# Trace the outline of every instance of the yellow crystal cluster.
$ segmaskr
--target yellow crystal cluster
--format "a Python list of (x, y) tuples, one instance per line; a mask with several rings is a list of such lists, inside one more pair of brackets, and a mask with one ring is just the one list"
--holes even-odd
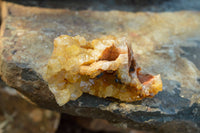
[(54, 40), (54, 50), (51, 57), (48, 62), (47, 67), (47, 71), (45, 77), (51, 91), (54, 95), (58, 104), (61, 106), (68, 102), (70, 100), (75, 100), (82, 95), (83, 92), (100, 97), (106, 98), (107, 97), (112, 97), (118, 99), (122, 101), (130, 102), (153, 96), (162, 90), (162, 83), (160, 75), (154, 76), (147, 74), (141, 74), (140, 69), (137, 64), (134, 58), (133, 52), (125, 37), (117, 38), (113, 36), (105, 36), (101, 38), (90, 41), (86, 41), (84, 37), (78, 36), (73, 37), (66, 35), (62, 35)]

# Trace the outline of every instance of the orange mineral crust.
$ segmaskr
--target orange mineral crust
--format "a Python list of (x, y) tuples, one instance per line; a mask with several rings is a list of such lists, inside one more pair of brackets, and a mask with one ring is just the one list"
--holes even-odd
[(45, 78), (47, 80), (49, 87), (51, 91), (54, 95), (58, 104), (61, 106), (68, 102), (70, 100), (75, 100), (82, 95), (83, 92), (100, 97), (106, 98), (107, 97), (112, 97), (118, 99), (122, 101), (129, 102), (140, 100), (146, 97), (152, 97), (162, 90), (162, 82), (159, 74), (155, 76), (148, 74), (143, 74), (140, 72), (141, 68), (137, 64), (134, 58), (133, 52), (125, 37), (117, 38), (113, 36), (107, 36), (87, 42), (84, 37), (78, 36), (73, 37), (66, 35), (62, 35), (54, 40), (54, 50), (51, 58), (48, 63)]

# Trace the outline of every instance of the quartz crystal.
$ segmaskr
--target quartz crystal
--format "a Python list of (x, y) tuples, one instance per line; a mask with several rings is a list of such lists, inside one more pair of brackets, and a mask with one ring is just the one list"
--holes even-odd
[(98, 39), (95, 39), (91, 41), (86, 41), (85, 37), (77, 36), (73, 37), (66, 35), (61, 35), (54, 40), (54, 50), (51, 57), (48, 62), (47, 67), (47, 71), (45, 77), (51, 91), (54, 95), (58, 104), (61, 106), (68, 102), (70, 100), (75, 100), (80, 97), (84, 93), (88, 93), (102, 98), (111, 97), (122, 101), (129, 102), (140, 100), (147, 97), (152, 97), (162, 90), (162, 82), (159, 74), (155, 76), (148, 74), (144, 74), (140, 72), (141, 68), (138, 66), (134, 57), (133, 51), (129, 43), (125, 37), (118, 38), (113, 36), (104, 36)]

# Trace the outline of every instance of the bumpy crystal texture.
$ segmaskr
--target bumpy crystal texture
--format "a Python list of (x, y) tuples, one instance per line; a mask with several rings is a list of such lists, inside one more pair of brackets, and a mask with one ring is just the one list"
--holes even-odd
[(58, 104), (61, 106), (68, 102), (70, 100), (75, 100), (82, 95), (83, 92), (100, 97), (106, 98), (107, 97), (112, 97), (118, 99), (122, 101), (129, 102), (140, 100), (146, 97), (152, 97), (162, 90), (162, 82), (159, 74), (155, 76), (148, 74), (143, 74), (140, 72), (141, 68), (137, 64), (134, 58), (133, 52), (125, 37), (117, 38), (113, 36), (105, 36), (99, 39), (96, 39), (90, 42), (87, 42), (84, 37), (78, 36), (73, 37), (66, 35), (62, 35), (54, 40), (54, 50), (51, 58), (48, 62), (47, 67), (47, 71), (45, 77), (48, 83), (49, 87), (51, 91), (54, 95)]

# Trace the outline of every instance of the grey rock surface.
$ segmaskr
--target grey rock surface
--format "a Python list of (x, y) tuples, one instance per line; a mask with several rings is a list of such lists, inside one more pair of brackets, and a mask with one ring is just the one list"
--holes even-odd
[[(128, 11), (118, 10), (75, 10), (48, 7), (48, 3), (45, 7), (38, 7), (36, 2), (35, 6), (30, 6), (18, 4), (10, 2), (3, 2), (3, 20), (1, 28), (1, 45), (0, 72), (3, 80), (10, 86), (15, 88), (33, 102), (42, 107), (70, 114), (95, 118), (103, 118), (123, 127), (131, 127), (137, 129), (154, 130), (163, 127), (167, 124), (174, 121), (189, 121), (197, 126), (190, 127), (198, 131), (198, 126), (200, 126), (200, 67), (199, 63), (200, 31), (200, 15), (199, 8), (200, 3), (196, 0), (194, 6), (184, 4), (184, 0), (179, 0), (183, 2), (168, 9), (166, 3), (155, 6), (151, 5), (141, 8), (137, 7), (137, 12)], [(44, 75), (45, 67), (50, 57), (53, 50), (53, 42), (54, 38), (62, 34), (66, 34), (72, 36), (79, 35), (83, 36), (89, 40), (105, 35), (126, 36), (132, 43), (132, 47), (139, 65), (143, 68), (143, 71), (155, 74), (161, 74), (163, 82), (163, 91), (158, 93), (154, 98), (148, 98), (140, 101), (129, 103), (120, 102), (114, 99), (104, 99), (85, 94), (75, 101), (71, 101), (60, 108), (56, 103), (54, 97), (48, 88), (48, 85), (42, 77)], [(159, 12), (154, 12), (158, 6)], [(142, 12), (146, 10), (153, 12)]]

